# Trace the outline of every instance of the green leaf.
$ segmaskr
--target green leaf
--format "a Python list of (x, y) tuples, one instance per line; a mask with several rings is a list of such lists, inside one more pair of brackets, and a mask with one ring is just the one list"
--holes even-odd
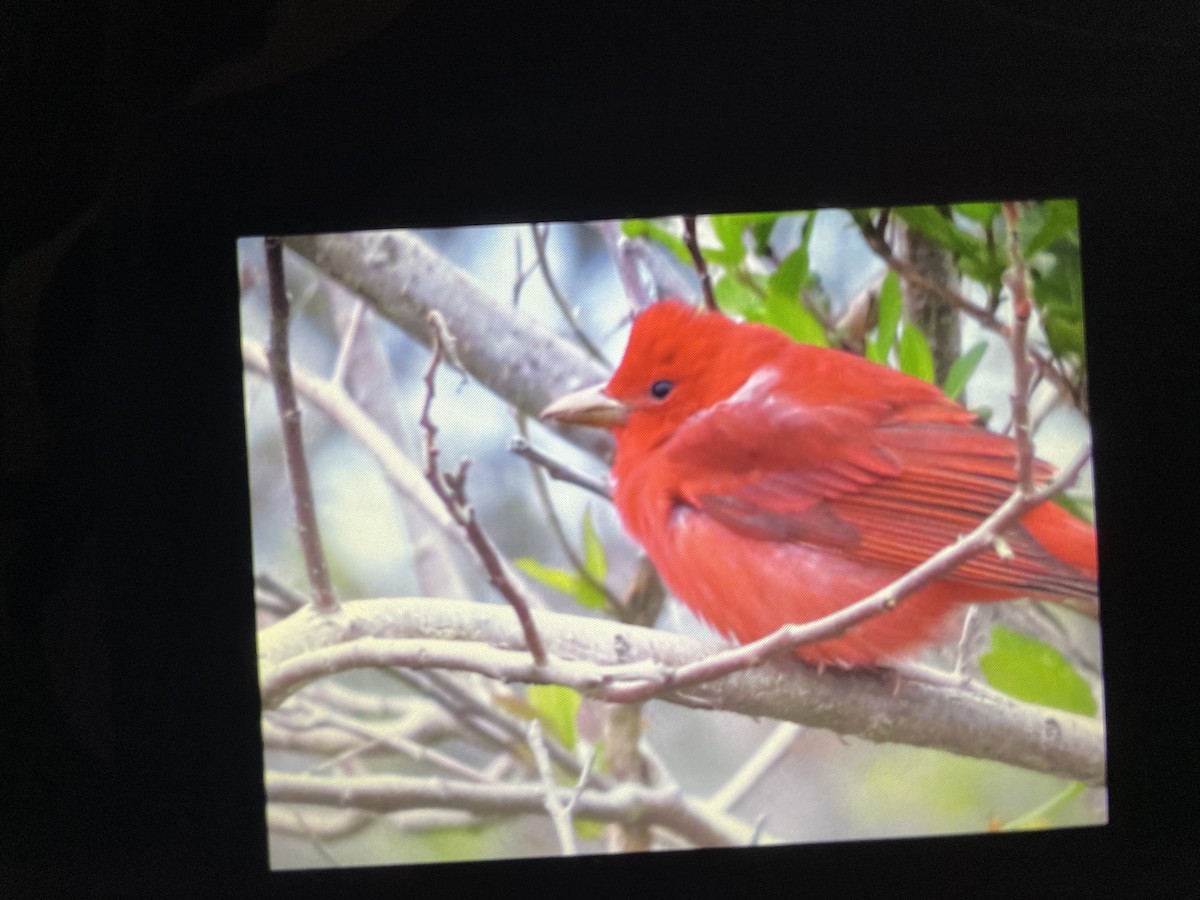
[(795, 295), (789, 296), (775, 290), (769, 290), (763, 308), (764, 315), (759, 321), (776, 328), (801, 343), (825, 347), (829, 343), (822, 324)]
[(816, 216), (816, 211), (807, 213), (807, 215), (802, 229), (801, 240), (801, 245), (808, 249), (811, 239), (814, 228)]
[(582, 522), (582, 540), (584, 552), (583, 566), (588, 575), (596, 582), (603, 582), (607, 574), (607, 564), (605, 550), (596, 533), (591, 517), (590, 506), (585, 510)]
[(573, 816), (572, 820), (577, 837), (581, 840), (588, 841), (597, 840), (604, 834), (608, 824), (600, 821)]
[(957, 399), (964, 389), (987, 349), (987, 343), (981, 341), (955, 360), (948, 371), (943, 389), (947, 396), (953, 399)]
[(578, 572), (547, 566), (532, 558), (522, 557), (513, 561), (517, 568), (541, 583), (573, 598), (581, 605), (589, 609), (605, 609), (607, 602), (604, 592), (598, 587)]
[(1031, 230), (1028, 238), (1022, 241), (1024, 256), (1028, 259), (1063, 238), (1071, 239), (1074, 244), (1078, 246), (1078, 206), (1074, 200), (1051, 200), (1030, 208), (1024, 217), (1027, 221), (1022, 223), (1026, 227), (1018, 231)]
[(1085, 353), (1082, 284), (1080, 261), (1078, 249), (1065, 242), (1058, 242), (1051, 250), (1049, 268), (1032, 271), (1032, 291), (1034, 300), (1042, 314), (1043, 322), (1051, 349), (1058, 356), (1073, 356), (1082, 360)]
[(920, 329), (910, 323), (905, 323), (901, 331), (898, 352), (901, 371), (930, 383), (934, 383), (935, 369), (932, 353), (924, 336)]
[(568, 749), (574, 750), (577, 738), (576, 720), (582, 697), (578, 692), (571, 688), (559, 685), (548, 684), (546, 685), (529, 685), (526, 690), (527, 699), (541, 723), (554, 734), (560, 743)]
[(713, 284), (714, 298), (719, 308), (725, 313), (740, 316), (751, 321), (760, 321), (763, 314), (764, 298), (734, 276), (726, 273)]
[(563, 593), (573, 596), (578, 578), (577, 573), (544, 565), (535, 559), (527, 557), (515, 559), (514, 564), (522, 571), (539, 582)]
[(896, 207), (893, 212), (912, 227), (931, 239), (957, 254), (978, 260), (986, 259), (986, 248), (980, 240), (958, 228), (934, 206)]
[(898, 275), (893, 271), (889, 271), (882, 282), (879, 297), (879, 317), (876, 339), (869, 342), (866, 348), (868, 359), (879, 364), (886, 365), (895, 337), (902, 310), (902, 303)]
[(646, 237), (661, 244), (669, 250), (682, 262), (689, 267), (693, 265), (693, 259), (683, 240), (650, 219), (628, 219), (623, 222), (621, 227), (624, 234), (629, 237)]
[(774, 291), (786, 297), (797, 298), (803, 288), (807, 286), (810, 278), (808, 249), (802, 242), (782, 261), (776, 271), (770, 275), (767, 281), (768, 291)]
[(1053, 502), (1069, 512), (1075, 517), (1089, 524), (1094, 525), (1094, 502), (1087, 498), (1070, 496), (1064, 492), (1058, 494), (1051, 498)]
[(781, 216), (772, 214), (755, 221), (751, 226), (751, 231), (754, 243), (754, 253), (758, 256), (767, 256), (770, 249), (770, 239), (776, 223)]
[(980, 667), (992, 687), (1020, 700), (1089, 716), (1095, 716), (1097, 707), (1087, 682), (1075, 672), (1068, 661), (1055, 649), (1041, 642), (999, 626), (992, 626), (992, 648), (980, 658)]
[(1000, 214), (1001, 206), (998, 202), (970, 202), (968, 203), (953, 204), (952, 209), (965, 217), (977, 222), (987, 228), (991, 226), (995, 219)]
[(721, 244), (723, 251), (710, 255), (711, 251), (705, 253), (705, 257), (731, 267), (735, 266), (742, 262), (746, 254), (743, 236), (747, 223), (744, 216), (734, 215), (711, 215), (709, 220), (714, 232)]
[(1001, 285), (1003, 276), (1008, 266), (1008, 257), (1006, 249), (1001, 245), (996, 245), (990, 253), (986, 252), (982, 258), (960, 257), (958, 261), (958, 266), (961, 272), (968, 277), (990, 288), (997, 288)]

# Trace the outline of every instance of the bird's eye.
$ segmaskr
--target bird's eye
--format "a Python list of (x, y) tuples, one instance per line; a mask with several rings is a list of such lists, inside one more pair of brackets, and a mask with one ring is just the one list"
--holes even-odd
[(650, 388), (651, 395), (657, 399), (662, 399), (667, 396), (674, 386), (673, 382), (666, 380), (658, 380)]

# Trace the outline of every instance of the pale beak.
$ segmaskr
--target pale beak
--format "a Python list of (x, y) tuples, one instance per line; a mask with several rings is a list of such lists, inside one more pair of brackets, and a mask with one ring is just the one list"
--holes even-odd
[(611, 427), (622, 424), (626, 421), (629, 411), (626, 405), (602, 393), (603, 385), (597, 385), (571, 393), (558, 399), (545, 408), (540, 414), (539, 418), (544, 421), (551, 420), (562, 423), (598, 427)]

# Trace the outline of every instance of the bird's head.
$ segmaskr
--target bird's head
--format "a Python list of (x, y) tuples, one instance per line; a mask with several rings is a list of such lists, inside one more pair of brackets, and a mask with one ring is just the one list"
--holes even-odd
[(541, 419), (612, 429), (623, 452), (636, 448), (647, 452), (662, 443), (689, 417), (733, 395), (762, 364), (792, 343), (784, 335), (763, 326), (740, 324), (717, 312), (705, 312), (679, 300), (664, 300), (649, 307), (635, 319), (623, 359), (607, 384), (590, 387), (562, 397), (542, 411)]

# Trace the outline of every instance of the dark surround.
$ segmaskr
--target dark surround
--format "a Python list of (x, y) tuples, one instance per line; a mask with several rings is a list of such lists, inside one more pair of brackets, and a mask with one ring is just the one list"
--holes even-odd
[[(13, 771), (46, 788), (6, 811), (29, 853), (24, 879), (71, 893), (301, 893), (520, 891), (535, 896), (586, 889), (731, 896), (819, 891), (977, 895), (1171, 893), (1196, 880), (1196, 724), (1189, 623), (1197, 566), (1182, 537), (1197, 508), (1188, 462), (1197, 420), (1190, 313), (1200, 275), (1195, 234), (1197, 103), (1180, 79), (1196, 52), (1196, 33), (1118, 27), (1087, 34), (1060, 20), (1037, 22), (1001, 3), (899, 12), (850, 3), (829, 9), (783, 8), (771, 16), (686, 9), (619, 15), (600, 8), (563, 14), (497, 3), (468, 14), (452, 4), (417, 3), (390, 29), (341, 59), (282, 84), (164, 117), (146, 126), (121, 155), (98, 222), (84, 233), (48, 293), (38, 376), (66, 401), (51, 410), (69, 450), (52, 460), (37, 534), (75, 534), (94, 556), (91, 598), (101, 608), (113, 696), (114, 763), (63, 752), (55, 732), (33, 721)], [(1110, 826), (1079, 831), (716, 852), (268, 875), (263, 829), (234, 238), (243, 234), (728, 209), (1062, 195), (1080, 197), (1095, 445), (1110, 755)], [(72, 557), (44, 538), (10, 580), (37, 609), (40, 571), (68, 568)]]

